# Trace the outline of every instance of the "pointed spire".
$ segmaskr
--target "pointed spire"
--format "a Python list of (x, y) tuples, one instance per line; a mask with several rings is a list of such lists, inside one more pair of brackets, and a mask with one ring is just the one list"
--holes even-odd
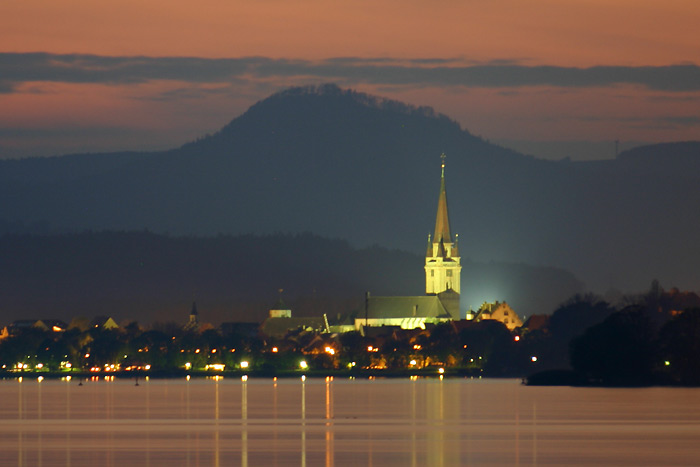
[(197, 302), (193, 302), (189, 317), (188, 323), (184, 325), (184, 329), (190, 331), (194, 331), (198, 330), (199, 326), (199, 321), (197, 308), (196, 303)]
[(446, 155), (444, 153), (440, 156), (442, 160), (441, 169), (441, 181), (440, 190), (434, 235), (433, 240), (434, 243), (444, 242), (447, 243), (451, 243), (447, 201), (444, 172)]
[(432, 257), (433, 255), (433, 249), (432, 244), (431, 235), (429, 232), (428, 236), (426, 253), (426, 257)]

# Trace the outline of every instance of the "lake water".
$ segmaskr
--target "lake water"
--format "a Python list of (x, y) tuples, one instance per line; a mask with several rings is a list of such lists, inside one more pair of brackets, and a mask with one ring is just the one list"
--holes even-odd
[(700, 389), (666, 388), (612, 389), (522, 386), (519, 380), (429, 379), (247, 379), (242, 378), (138, 381), (94, 379), (79, 386), (78, 381), (44, 380), (26, 377), (22, 380), (0, 380), (0, 465), (23, 466), (92, 465), (96, 466), (149, 465), (219, 466), (320, 465), (431, 465), (696, 465), (700, 464)]

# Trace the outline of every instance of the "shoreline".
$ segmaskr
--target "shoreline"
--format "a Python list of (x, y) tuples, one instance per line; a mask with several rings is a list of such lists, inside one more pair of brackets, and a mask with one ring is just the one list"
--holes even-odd
[(426, 377), (467, 378), (475, 378), (524, 379), (524, 377), (515, 375), (495, 376), (463, 369), (444, 369), (444, 373), (435, 368), (424, 370), (384, 370), (380, 369), (352, 370), (260, 370), (253, 369), (248, 371), (237, 370), (221, 371), (194, 370), (132, 371), (102, 371), (98, 372), (84, 371), (25, 371), (21, 372), (9, 371), (0, 372), (0, 379), (35, 378), (59, 379), (69, 377), (73, 379), (89, 379), (93, 377), (107, 377), (111, 376), (121, 379), (149, 378), (160, 379), (176, 379), (189, 377), (194, 378), (233, 377), (268, 378), (296, 378), (304, 376), (308, 378), (347, 377), (369, 378), (373, 377), (392, 378)]

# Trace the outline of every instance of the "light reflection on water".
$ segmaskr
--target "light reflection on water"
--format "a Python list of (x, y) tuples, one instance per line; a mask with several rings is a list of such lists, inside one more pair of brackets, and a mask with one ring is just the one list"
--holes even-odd
[(412, 465), (593, 465), (692, 465), (700, 459), (700, 390), (675, 388), (613, 389), (524, 387), (514, 380), (422, 379), (261, 379), (233, 378), (132, 381), (95, 379), (82, 382), (25, 378), (0, 381), (0, 465), (35, 466), (62, 465), (209, 465)]

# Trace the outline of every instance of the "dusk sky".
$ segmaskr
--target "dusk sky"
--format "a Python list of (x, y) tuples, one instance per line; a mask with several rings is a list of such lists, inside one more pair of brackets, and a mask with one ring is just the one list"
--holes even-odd
[(696, 0), (647, 1), (631, 0), (471, 0), (435, 2), (404, 0), (363, 1), (277, 0), (252, 1), (208, 0), (196, 3), (168, 0), (49, 1), (2, 1), (0, 15), (0, 157), (46, 156), (72, 152), (167, 149), (215, 131), (256, 102), (288, 86), (328, 82), (416, 105), (428, 105), (454, 119), (475, 135), (543, 157), (601, 158), (614, 156), (614, 140), (620, 140), (621, 150), (641, 142), (661, 142), (700, 139), (700, 3)]

